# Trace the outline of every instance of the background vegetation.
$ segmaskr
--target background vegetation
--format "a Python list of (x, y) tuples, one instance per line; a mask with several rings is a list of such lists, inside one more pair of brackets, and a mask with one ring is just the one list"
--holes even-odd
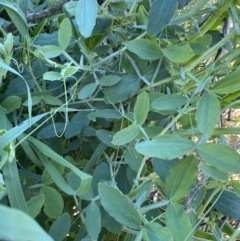
[(115, 240), (133, 241), (148, 240), (154, 241), (227, 240), (231, 241), (240, 239), (238, 227), (240, 218), (240, 184), (236, 177), (240, 172), (240, 154), (230, 146), (226, 138), (226, 134), (240, 134), (240, 129), (236, 127), (223, 127), (222, 122), (225, 115), (238, 108), (240, 92), (239, 1), (231, 0), (208, 1), (204, 0), (108, 0), (102, 1), (92, 0), (66, 1), (50, 0), (0, 0), (0, 153), (1, 157), (0, 194), (0, 240), (58, 241)]

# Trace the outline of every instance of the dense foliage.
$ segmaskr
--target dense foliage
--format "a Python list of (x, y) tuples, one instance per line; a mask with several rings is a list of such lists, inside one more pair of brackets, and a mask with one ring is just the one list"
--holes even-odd
[(223, 127), (222, 120), (228, 111), (239, 108), (240, 84), (239, 9), (237, 0), (136, 0), (82, 0), (76, 1), (42, 0), (0, 0), (0, 142), (1, 169), (0, 184), (0, 240), (60, 241), (101, 240), (147, 241), (235, 240), (240, 239), (238, 224), (240, 217), (240, 183), (232, 178), (240, 174), (240, 154), (229, 145), (226, 134), (240, 134), (240, 128)]

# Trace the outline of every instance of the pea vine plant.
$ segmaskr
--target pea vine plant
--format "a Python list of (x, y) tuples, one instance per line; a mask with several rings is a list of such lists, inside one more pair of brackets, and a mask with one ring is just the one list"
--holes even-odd
[(239, 223), (240, 217), (240, 185), (238, 177), (240, 173), (240, 154), (230, 146), (226, 135), (240, 135), (240, 128), (223, 126), (223, 118), (240, 107), (240, 93), (239, 0), (109, 0), (101, 1), (93, 0), (65, 1), (53, 0), (0, 0), (0, 123), (0, 240), (62, 241), (112, 240), (135, 241), (199, 241), (203, 240), (232, 241), (240, 239)]

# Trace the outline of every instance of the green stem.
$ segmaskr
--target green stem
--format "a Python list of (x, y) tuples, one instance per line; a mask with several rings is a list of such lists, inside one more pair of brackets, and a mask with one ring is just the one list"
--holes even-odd
[(204, 6), (208, 1), (209, 0), (198, 0), (196, 4), (193, 6), (191, 11), (185, 14), (183, 14), (179, 16), (174, 17), (170, 22), (169, 25), (179, 25), (187, 21), (192, 17), (198, 13)]
[(187, 67), (183, 70), (186, 72), (190, 72), (199, 64), (203, 61), (210, 58), (215, 52), (229, 40), (234, 36), (236, 32), (234, 30), (231, 32), (224, 38), (211, 48), (200, 56)]
[(194, 42), (197, 39), (203, 36), (207, 31), (211, 29), (211, 28), (216, 22), (222, 16), (224, 12), (226, 12), (228, 8), (227, 4), (223, 4), (216, 12), (212, 14), (210, 18), (204, 23), (200, 29), (200, 31), (196, 32), (189, 40), (190, 42)]

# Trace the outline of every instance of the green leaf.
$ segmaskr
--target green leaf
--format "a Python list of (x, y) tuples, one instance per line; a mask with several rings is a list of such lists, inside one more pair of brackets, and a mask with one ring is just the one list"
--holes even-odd
[(192, 188), (196, 185), (198, 173), (197, 165), (198, 165), (196, 158), (192, 156), (190, 156), (183, 159), (179, 160), (176, 164), (171, 167), (165, 181), (165, 192), (166, 196), (169, 200), (176, 201), (180, 200), (181, 199), (190, 193)]
[(12, 95), (8, 97), (1, 103), (1, 107), (5, 109), (7, 114), (13, 112), (15, 110), (20, 108), (21, 106), (21, 102), (22, 102), (20, 97)]
[(68, 18), (64, 18), (66, 19), (63, 19), (60, 25), (60, 27), (58, 31), (58, 41), (59, 45), (63, 52), (67, 47), (68, 47), (72, 36), (72, 26), (70, 20)]
[(223, 182), (227, 180), (228, 180), (228, 175), (226, 173), (222, 172), (221, 172), (215, 168), (215, 167), (204, 164), (203, 164), (199, 166), (200, 170), (207, 176), (219, 181), (223, 181)]
[(163, 28), (167, 26), (168, 22), (169, 23), (173, 16), (177, 5), (177, 0), (155, 0), (152, 5), (149, 12), (148, 22), (147, 27), (147, 31), (149, 35), (154, 35), (159, 33)]
[(194, 42), (208, 47), (211, 43), (212, 41), (212, 36), (210, 34), (206, 34), (202, 36), (195, 40)]
[(184, 211), (183, 207), (179, 204), (175, 202), (170, 202), (167, 207), (166, 212), (166, 223), (167, 227), (172, 233), (174, 240), (181, 241), (192, 241), (192, 237), (193, 235), (192, 230), (193, 228), (190, 219)]
[(37, 241), (41, 240), (48, 241), (53, 241), (53, 240), (42, 228), (35, 220), (21, 211), (1, 205), (0, 206), (0, 214), (1, 212), (0, 221), (0, 239), (3, 240), (10, 240), (27, 241), (25, 240)]
[(93, 191), (95, 195), (98, 195), (98, 183), (99, 183), (103, 180), (107, 181), (111, 180), (109, 168), (108, 164), (104, 163), (106, 162), (101, 162), (101, 163), (97, 165), (93, 172), (92, 177), (93, 178), (92, 181), (91, 186)]
[[(239, 220), (240, 218), (240, 197), (234, 193), (230, 191), (224, 190), (220, 196), (219, 197), (219, 193), (216, 194), (212, 200), (211, 203), (215, 203), (213, 207), (214, 208), (216, 209), (225, 216), (232, 219)], [(208, 196), (210, 196), (210, 190), (208, 193)], [(215, 200), (217, 199), (217, 201)], [(216, 204), (215, 202), (216, 201)]]
[(174, 110), (181, 107), (185, 105), (187, 101), (187, 98), (183, 96), (172, 94), (170, 95), (164, 95), (154, 100), (151, 105), (152, 107), (153, 108), (157, 110)]
[(101, 223), (102, 227), (106, 228), (109, 231), (116, 234), (120, 234), (122, 231), (122, 225), (119, 223), (107, 213), (103, 207), (101, 205), (100, 211), (101, 209)]
[(61, 241), (65, 239), (70, 229), (71, 223), (70, 214), (65, 212), (54, 221), (50, 228), (49, 233), (52, 237), (53, 237), (54, 241)]
[(108, 185), (103, 183), (99, 183), (98, 187), (100, 199), (100, 201), (105, 210), (118, 222), (130, 228), (135, 229), (139, 229), (141, 226), (141, 220), (138, 213), (129, 197), (122, 194), (121, 194), (119, 190), (113, 187), (108, 186)]
[(112, 144), (113, 137), (116, 133), (117, 132), (112, 132), (105, 130), (97, 130), (96, 133), (96, 135), (100, 140), (102, 142), (108, 146), (115, 148), (117, 148), (117, 146)]
[[(28, 210), (20, 181), (19, 176), (16, 160), (16, 158), (14, 158), (11, 162), (7, 161), (4, 166), (2, 170), (8, 197), (9, 202), (12, 208), (15, 208), (20, 210), (28, 214)], [(0, 151), (0, 153), (2, 157), (2, 153)]]
[(110, 1), (110, 5), (109, 3), (110, 7), (111, 7), (119, 11), (123, 11), (127, 10), (128, 6), (127, 2), (125, 1), (123, 1), (119, 0), (121, 1), (111, 2)]
[[(48, 146), (40, 141), (30, 136), (29, 135), (28, 140), (28, 141), (37, 148), (40, 152), (44, 154), (41, 161), (42, 161), (45, 166), (45, 168), (49, 168), (48, 170), (49, 174), (58, 186), (61, 189), (66, 193), (70, 195), (81, 195), (86, 194), (91, 184), (91, 180), (92, 180), (91, 176), (81, 171), (76, 167), (55, 152)], [(49, 161), (44, 159), (43, 157), (48, 157), (55, 161), (56, 162), (68, 168), (76, 174), (80, 179), (81, 177), (81, 184), (78, 189), (79, 190), (75, 191), (67, 185), (62, 176), (57, 172), (56, 173), (56, 168), (53, 167)]]
[[(32, 104), (31, 100), (32, 101), (30, 89), (27, 82), (21, 74), (20, 74), (15, 70), (9, 66), (4, 63), (0, 61), (0, 68), (2, 68), (15, 74), (21, 78), (25, 83), (27, 90), (28, 107), (28, 113), (30, 122), (32, 118)], [(1, 80), (0, 83), (1, 85)]]
[(139, 87), (141, 82), (138, 76), (132, 75), (125, 75), (121, 76), (121, 81), (119, 81), (116, 85), (108, 87), (106, 91), (106, 95), (105, 100), (106, 103), (112, 103), (114, 104), (125, 101), (136, 93)]
[(102, 86), (112, 86), (118, 83), (121, 79), (119, 76), (115, 75), (107, 75), (99, 79), (99, 84)]
[(29, 215), (33, 218), (34, 218), (40, 213), (41, 209), (43, 206), (45, 200), (44, 195), (37, 195), (33, 197), (28, 201), (27, 202), (27, 206), (29, 211)]
[(88, 117), (89, 111), (81, 111), (77, 113), (76, 113), (71, 120), (71, 121), (67, 126), (65, 134), (65, 138), (70, 138), (77, 135), (81, 133), (83, 129), (89, 125), (89, 121)]
[(127, 42), (126, 46), (128, 50), (138, 55), (140, 59), (153, 60), (160, 59), (162, 55), (161, 51), (158, 45), (157, 45), (149, 40), (145, 39), (137, 39), (139, 40), (134, 40)]
[(231, 180), (231, 184), (235, 192), (238, 196), (239, 198), (240, 196), (240, 182), (237, 180)]
[(3, 44), (4, 46), (5, 52), (6, 50), (6, 55), (12, 56), (11, 55), (13, 47), (13, 38), (12, 33), (8, 33), (6, 38)]
[(89, 236), (91, 240), (97, 240), (100, 232), (101, 230), (101, 215), (100, 210), (96, 202), (94, 201), (90, 202), (90, 203), (86, 209), (85, 227), (86, 227), (88, 235)]
[(44, 73), (43, 78), (45, 80), (53, 81), (58, 80), (60, 80), (64, 77), (59, 73), (54, 71), (51, 71)]
[[(130, 167), (137, 173), (142, 163), (143, 159), (143, 157), (134, 149), (136, 148), (131, 147), (127, 147), (125, 155), (126, 159), (127, 162)], [(144, 164), (144, 166), (142, 170), (142, 174), (143, 174), (147, 171), (146, 164)]]
[(163, 53), (165, 57), (169, 59), (171, 62), (181, 64), (179, 63), (184, 63), (188, 61), (194, 56), (194, 52), (193, 51), (188, 43), (182, 43), (184, 44), (175, 45), (167, 47), (168, 48), (163, 49)]
[(61, 71), (63, 72), (61, 72), (64, 77), (66, 78), (74, 75), (78, 70), (78, 68), (74, 66), (70, 66), (66, 67), (66, 68)]
[(225, 172), (230, 172), (238, 174), (240, 173), (240, 155), (234, 150), (230, 147), (225, 145), (209, 143), (204, 143), (206, 144), (201, 144), (197, 149), (198, 155), (208, 164), (212, 166), (213, 166), (220, 171)]
[(60, 100), (56, 97), (49, 95), (43, 95), (42, 97), (45, 103), (49, 105), (53, 105), (58, 106), (62, 105), (62, 101)]
[(143, 125), (147, 117), (148, 113), (150, 109), (149, 99), (147, 94), (145, 93), (147, 92), (142, 92), (137, 98), (134, 108), (134, 114), (136, 123), (140, 125)]
[(45, 199), (44, 204), (44, 211), (47, 216), (51, 218), (55, 219), (62, 214), (63, 210), (64, 204), (61, 194), (53, 188), (45, 185), (44, 184), (43, 191)]
[(89, 97), (94, 93), (98, 86), (96, 83), (92, 83), (88, 84), (81, 89), (78, 94), (78, 99), (85, 99)]
[(138, 134), (140, 129), (139, 125), (134, 124), (129, 126), (128, 127), (121, 130), (116, 133), (113, 138), (112, 144), (117, 145), (123, 145), (128, 143), (134, 139)]
[(97, 0), (82, 0), (77, 2), (75, 13), (75, 19), (78, 26), (80, 32), (85, 38), (89, 37), (92, 33), (94, 27), (96, 23), (96, 21), (98, 6)]
[(0, 3), (4, 5), (9, 17), (10, 17), (12, 21), (17, 28), (21, 35), (24, 36), (29, 36), (29, 32), (28, 31), (26, 18), (24, 14), (20, 8), (16, 5), (4, 0)]
[[(31, 103), (32, 101), (32, 106), (37, 105), (40, 101), (41, 103), (42, 97), (40, 96), (33, 96), (32, 99)], [(28, 106), (28, 100), (27, 100), (23, 102), (22, 105), (24, 106)]]
[(120, 119), (122, 117), (121, 113), (118, 112), (118, 111), (111, 109), (103, 109), (105, 110), (100, 110), (93, 112), (89, 114), (88, 113), (88, 118), (93, 121), (96, 121), (96, 118), (113, 119)]
[(143, 227), (144, 229), (144, 236), (146, 240), (147, 241), (173, 241), (173, 237), (171, 233), (168, 229), (163, 227), (159, 224), (155, 222), (150, 222), (152, 223), (148, 223)]
[(196, 117), (197, 126), (200, 132), (204, 133), (205, 134), (211, 134), (214, 129), (215, 129), (216, 125), (219, 121), (221, 110), (220, 104), (217, 97), (213, 93), (209, 92), (205, 92), (203, 96), (198, 100), (196, 107), (197, 107)]
[(0, 149), (2, 149), (6, 146), (8, 145), (15, 139), (19, 136), (26, 130), (31, 127), (31, 125), (35, 123), (45, 116), (49, 114), (48, 112), (41, 114), (36, 116), (31, 119), (31, 123), (29, 119), (22, 122), (21, 125), (16, 126), (13, 128), (11, 128), (8, 132), (1, 136), (0, 137)]
[(197, 43), (193, 42), (189, 42), (189, 44), (195, 55), (201, 55), (205, 52), (206, 52), (208, 48), (207, 47), (207, 46)]
[(189, 140), (176, 135), (166, 135), (164, 136), (160, 136), (155, 139), (141, 142), (136, 144), (135, 149), (141, 154), (145, 156), (152, 157), (157, 157), (166, 160), (170, 160), (180, 156), (184, 155), (193, 151), (195, 147), (193, 142)]
[(212, 93), (213, 92), (217, 94), (228, 94), (233, 93), (240, 90), (240, 84), (239, 80), (240, 70), (236, 70), (230, 74), (216, 82), (216, 83), (212, 89)]
[(61, 122), (60, 123), (56, 123), (48, 125), (40, 130), (37, 135), (38, 139), (46, 139), (54, 137), (56, 137), (56, 132), (59, 135), (63, 133), (65, 125), (65, 123)]
[[(137, 203), (136, 201), (135, 206), (136, 208), (136, 204), (140, 206), (137, 207), (140, 207), (143, 202), (148, 199), (148, 198), (151, 193), (153, 187), (153, 183), (152, 180), (147, 180), (143, 182), (142, 182), (140, 186), (135, 190), (137, 190), (136, 197)], [(143, 195), (144, 193), (144, 197)]]
[(176, 159), (168, 160), (168, 161), (157, 158), (153, 158), (152, 163), (154, 171), (161, 179), (161, 180), (165, 182), (166, 178), (171, 167), (177, 162), (178, 162), (178, 159)]
[(46, 59), (54, 58), (60, 55), (62, 52), (61, 48), (57, 47), (59, 46), (50, 45), (46, 45), (41, 47), (40, 47), (35, 50), (34, 53), (37, 57), (41, 57), (40, 54), (41, 53), (43, 54)]

